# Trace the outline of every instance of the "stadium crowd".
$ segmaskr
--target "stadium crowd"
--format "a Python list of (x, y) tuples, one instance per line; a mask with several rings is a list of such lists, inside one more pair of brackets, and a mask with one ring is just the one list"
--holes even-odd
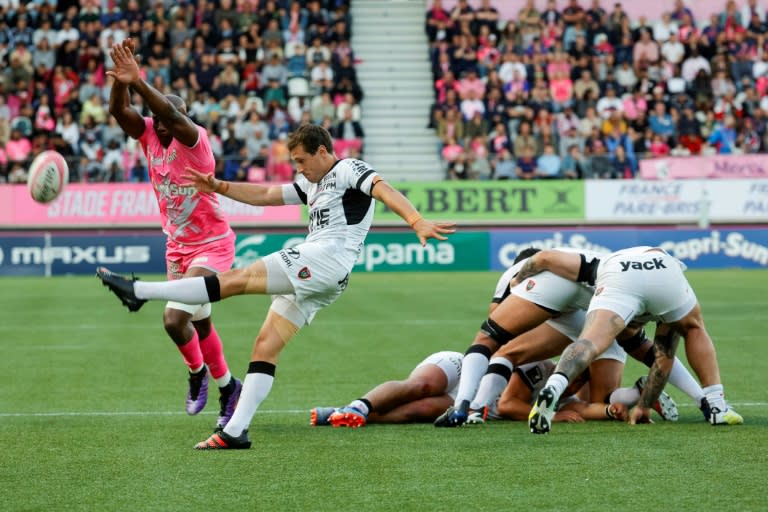
[[(109, 56), (110, 46), (129, 37), (135, 40), (144, 78), (160, 91), (179, 95), (186, 101), (191, 119), (207, 128), (218, 163), (217, 176), (226, 180), (291, 181), (293, 173), (285, 140), (288, 133), (303, 122), (322, 124), (337, 138), (337, 151), (344, 156), (360, 154), (364, 135), (360, 122), (362, 91), (358, 83), (351, 40), (350, 0), (31, 0), (0, 1), (0, 182), (25, 182), (27, 166), (38, 152), (53, 148), (66, 156), (70, 164), (70, 180), (88, 182), (148, 181), (146, 162), (135, 140), (129, 139), (107, 110), (112, 78), (104, 73), (113, 66)], [(141, 98), (134, 94), (133, 103), (141, 105)]]
[(696, 19), (691, 8), (682, 0), (674, 0), (658, 19), (630, 19), (619, 1), (609, 6), (599, 0), (569, 0), (562, 9), (556, 0), (525, 0), (515, 19), (502, 19), (492, 0), (483, 0), (474, 8), (465, 0), (451, 1), (433, 0), (426, 13), (425, 29), (429, 38), (435, 97), (429, 121), (439, 138), (438, 149), (449, 179), (635, 178), (639, 159), (669, 155), (728, 154), (760, 153), (768, 149), (768, 50), (766, 10), (761, 0), (723, 0), (721, 12), (712, 12), (708, 19)]

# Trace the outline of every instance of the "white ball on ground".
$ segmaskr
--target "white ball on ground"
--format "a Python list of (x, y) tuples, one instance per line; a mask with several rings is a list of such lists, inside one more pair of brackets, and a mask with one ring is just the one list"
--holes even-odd
[(41, 153), (34, 159), (28, 170), (27, 184), (31, 196), (36, 202), (43, 203), (49, 203), (59, 196), (69, 179), (69, 174), (68, 165), (64, 157), (58, 152), (49, 150)]

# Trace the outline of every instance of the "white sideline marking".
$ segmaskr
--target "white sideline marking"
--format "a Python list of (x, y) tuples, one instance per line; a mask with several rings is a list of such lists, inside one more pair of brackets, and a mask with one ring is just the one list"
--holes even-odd
[[(117, 411), (111, 412), (105, 411), (101, 412), (97, 411), (92, 412), (76, 411), (61, 411), (59, 412), (5, 413), (0, 412), (0, 418), (5, 417), (106, 417), (129, 416), (166, 416), (187, 415), (182, 411)], [(305, 409), (263, 410), (257, 411), (257, 414), (308, 414), (311, 408)], [(767, 407), (768, 403), (764, 402), (729, 402), (729, 404), (735, 407)], [(678, 404), (678, 408), (694, 408), (694, 404)], [(218, 414), (215, 412), (205, 412), (201, 415), (213, 415)]]

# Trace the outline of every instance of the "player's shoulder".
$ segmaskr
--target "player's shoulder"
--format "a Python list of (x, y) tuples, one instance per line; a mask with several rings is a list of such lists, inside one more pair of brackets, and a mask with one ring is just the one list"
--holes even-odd
[(359, 179), (367, 176), (374, 172), (372, 165), (365, 161), (353, 158), (345, 158), (339, 160), (336, 164), (333, 169), (338, 175), (350, 177), (354, 179)]

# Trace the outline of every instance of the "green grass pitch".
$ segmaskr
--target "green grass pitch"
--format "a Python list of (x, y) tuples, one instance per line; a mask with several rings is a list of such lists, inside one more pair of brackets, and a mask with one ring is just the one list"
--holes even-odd
[[(704, 423), (698, 410), (678, 390), (669, 390), (680, 406), (680, 422), (633, 426), (617, 423), (557, 424), (548, 436), (532, 436), (524, 423), (498, 422), (479, 427), (436, 429), (431, 425), (371, 426), (357, 430), (308, 427), (308, 410), (315, 405), (342, 405), (383, 380), (404, 377), (423, 356), (441, 349), (465, 350), (485, 316), (497, 273), (353, 274), (348, 291), (289, 344), (278, 366), (275, 386), (251, 425), (252, 450), (234, 452), (195, 452), (191, 447), (210, 433), (217, 409), (216, 393), (212, 390), (208, 409), (194, 418), (183, 414), (186, 370), (161, 325), (162, 303), (150, 303), (138, 314), (128, 314), (94, 277), (2, 278), (0, 298), (0, 441), (1, 510), (59, 511), (188, 510), (256, 511), (391, 510), (644, 510), (764, 510), (768, 432), (768, 349), (765, 338), (768, 274), (763, 270), (688, 271), (716, 344), (727, 397), (746, 418), (743, 427), (714, 428)], [(269, 304), (265, 297), (238, 297), (214, 306), (214, 316), (234, 374), (244, 376), (252, 341)], [(631, 360), (626, 367), (625, 384), (631, 383), (646, 370)]]

